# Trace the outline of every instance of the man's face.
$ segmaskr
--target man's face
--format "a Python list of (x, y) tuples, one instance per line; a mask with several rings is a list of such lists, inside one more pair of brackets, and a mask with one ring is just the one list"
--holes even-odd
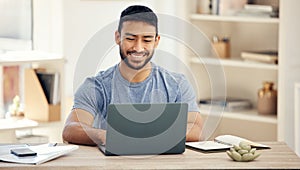
[(151, 59), (154, 53), (154, 49), (157, 47), (160, 37), (156, 35), (156, 31), (155, 27), (151, 25), (144, 22), (136, 21), (127, 21), (123, 23), (123, 27), (122, 28), (121, 33), (117, 32), (115, 34), (116, 42), (119, 46), (120, 50), (120, 54), (122, 59), (130, 69), (139, 70), (143, 68)]

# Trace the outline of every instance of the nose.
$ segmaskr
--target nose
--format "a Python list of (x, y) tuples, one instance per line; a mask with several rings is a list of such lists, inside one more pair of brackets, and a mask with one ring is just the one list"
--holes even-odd
[(138, 39), (137, 39), (134, 44), (133, 49), (134, 50), (138, 52), (140, 52), (144, 50), (143, 44), (142, 40)]

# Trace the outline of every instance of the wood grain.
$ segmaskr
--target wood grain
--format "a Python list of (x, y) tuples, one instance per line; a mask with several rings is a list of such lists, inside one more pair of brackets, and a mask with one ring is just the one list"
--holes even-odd
[(256, 151), (263, 153), (257, 160), (250, 162), (234, 162), (227, 156), (225, 152), (211, 153), (204, 153), (188, 149), (183, 154), (175, 155), (162, 155), (130, 156), (105, 156), (99, 151), (97, 147), (82, 146), (77, 150), (67, 155), (40, 165), (29, 165), (13, 164), (0, 162), (0, 169), (10, 169), (14, 170), (21, 169), (42, 169), (46, 170), (67, 169), (85, 170), (104, 169), (300, 169), (300, 159), (284, 142), (261, 142), (261, 143), (272, 146), (272, 149), (260, 150)]

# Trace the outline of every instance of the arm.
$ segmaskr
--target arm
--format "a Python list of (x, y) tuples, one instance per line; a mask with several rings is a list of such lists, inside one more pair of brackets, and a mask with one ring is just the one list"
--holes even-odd
[(187, 130), (186, 141), (190, 142), (194, 141), (198, 141), (201, 140), (201, 134), (203, 123), (203, 121), (199, 112), (189, 112), (188, 115)]
[(198, 106), (197, 106), (195, 93), (191, 85), (185, 77), (183, 75), (179, 81), (179, 94), (177, 98), (178, 98), (180, 102), (188, 103), (189, 109), (187, 120), (187, 126), (186, 141), (190, 142), (202, 140), (203, 137), (201, 136), (203, 125), (203, 121), (200, 114), (198, 110), (199, 110)]
[(69, 115), (66, 121), (63, 131), (62, 136), (64, 141), (77, 144), (93, 145), (100, 144), (105, 144), (106, 131), (105, 130), (93, 128), (92, 126), (94, 119), (94, 117), (88, 112), (84, 110), (80, 109), (73, 109)]

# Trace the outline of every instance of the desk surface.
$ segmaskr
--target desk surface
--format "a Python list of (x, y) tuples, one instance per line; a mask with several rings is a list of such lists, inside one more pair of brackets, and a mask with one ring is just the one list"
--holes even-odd
[(48, 170), (61, 169), (75, 169), (77, 170), (82, 169), (86, 170), (97, 169), (247, 169), (251, 168), (264, 169), (300, 169), (300, 158), (286, 146), (288, 145), (281, 142), (264, 142), (264, 144), (270, 145), (273, 149), (262, 150), (256, 151), (263, 153), (257, 160), (250, 162), (235, 162), (229, 159), (225, 152), (213, 153), (203, 153), (188, 149), (183, 154), (177, 155), (142, 156), (114, 156), (106, 157), (99, 151), (97, 147), (80, 146), (80, 148), (70, 154), (40, 165), (27, 165), (6, 163), (0, 162), (0, 169), (13, 169), (17, 170), (20, 169), (24, 170), (29, 169), (35, 169), (35, 168)]

